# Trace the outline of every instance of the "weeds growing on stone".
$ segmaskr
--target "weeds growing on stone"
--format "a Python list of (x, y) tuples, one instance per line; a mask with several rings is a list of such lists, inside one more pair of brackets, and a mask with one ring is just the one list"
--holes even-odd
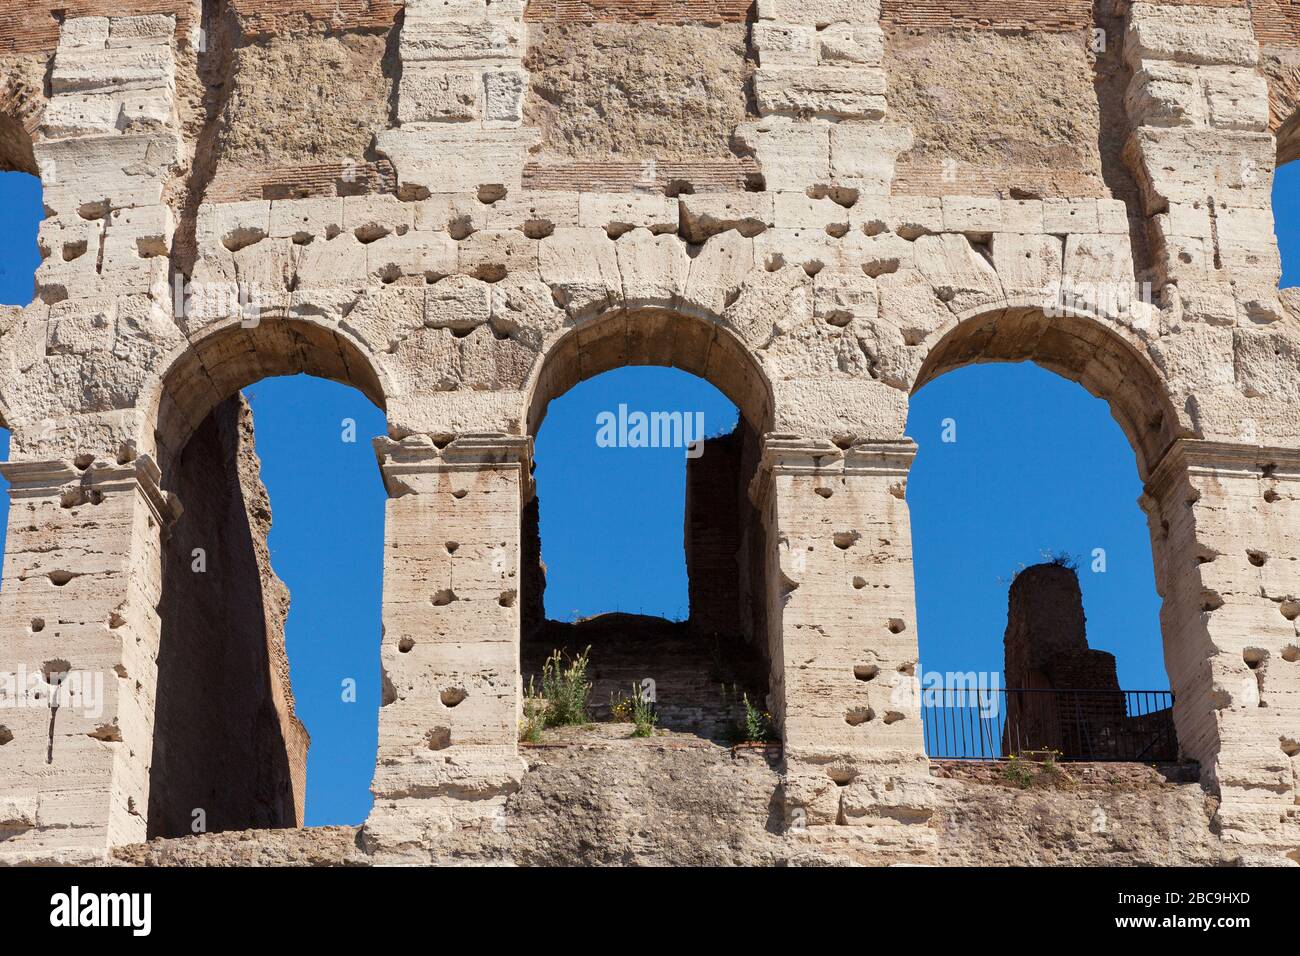
[(633, 737), (649, 737), (653, 732), (657, 719), (653, 704), (641, 689), (634, 685), (630, 702), (631, 708), (631, 717), (634, 724)]
[(770, 713), (761, 710), (751, 703), (746, 692), (742, 699), (744, 710), (744, 721), (741, 731), (743, 737), (742, 742), (763, 743), (770, 743), (778, 741), (773, 718)]
[(543, 665), (542, 682), (542, 695), (546, 701), (546, 724), (552, 726), (579, 725), (589, 723), (587, 707), (592, 684), (587, 678), (590, 646), (567, 662), (557, 649)]

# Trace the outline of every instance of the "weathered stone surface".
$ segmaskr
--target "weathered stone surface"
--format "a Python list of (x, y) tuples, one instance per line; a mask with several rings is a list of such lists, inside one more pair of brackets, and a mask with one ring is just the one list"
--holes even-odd
[[(0, 310), (0, 417), (12, 433), (10, 522), (0, 603), (0, 675), (66, 660), (106, 678), (108, 715), (68, 714), (50, 762), (47, 712), (0, 709), (0, 860), (88, 862), (168, 829), (206, 770), (158, 726), (186, 717), (165, 679), (184, 645), (159, 643), (199, 601), (166, 570), (184, 563), (181, 476), (219, 476), (210, 436), (213, 409), (265, 376), (310, 373), (355, 385), (387, 413), (388, 436), (376, 447), (386, 486), (383, 671), (375, 808), (363, 830), (209, 838), (128, 851), (130, 861), (395, 862), (987, 862), (981, 840), (1012, 841), (1019, 862), (1297, 863), (1300, 489), (1300, 300), (1283, 289), (1270, 195), (1273, 167), (1295, 140), (1293, 60), (1258, 41), (1245, 7), (1139, 3), (1098, 14), (1108, 45), (1067, 18), (964, 31), (882, 25), (875, 0), (759, 0), (754, 24), (531, 22), (521, 2), (409, 0), (401, 20), (345, 15), (327, 31), (214, 21), (197, 51), (186, 16), (35, 16), (1, 29), (0, 166), (41, 174), (45, 210), (32, 303)], [(911, 686), (919, 658), (906, 482), (914, 447), (905, 434), (909, 394), (940, 374), (973, 362), (1030, 359), (1106, 399), (1133, 446), (1150, 525), (1180, 755), (1201, 767), (1198, 785), (1098, 775), (1051, 795), (931, 773)], [(520, 638), (540, 604), (531, 444), (550, 401), (584, 379), (627, 364), (665, 364), (708, 378), (739, 406), (745, 426), (727, 542), (710, 559), (736, 560), (738, 631), (761, 659), (784, 764), (669, 737), (635, 744), (596, 730), (589, 750), (520, 751)], [(229, 639), (266, 656), (266, 723), (213, 765), (258, 764), (226, 792), (220, 827), (296, 823), (302, 746), (276, 646), (283, 597), (259, 547), (266, 528), (255, 486), (246, 485), (252, 556), (226, 584), (261, 588), (267, 604), (243, 599)], [(1089, 801), (1126, 825), (1070, 843), (1031, 822), (1044, 804), (1078, 830)], [(280, 732), (279, 764), (238, 755)], [(194, 726), (231, 734), (214, 700)], [(1192, 835), (1169, 847), (1156, 810)], [(211, 493), (188, 515), (216, 527)], [(316, 23), (289, 3), (276, 23)], [(584, 825), (604, 835), (607, 852), (581, 842)], [(180, 673), (204, 670), (194, 646)]]

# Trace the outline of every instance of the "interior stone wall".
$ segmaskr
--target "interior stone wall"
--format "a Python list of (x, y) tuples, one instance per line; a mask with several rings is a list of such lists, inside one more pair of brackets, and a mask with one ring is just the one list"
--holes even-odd
[(219, 405), (190, 439), (171, 473), (172, 491), (189, 503), (165, 544), (155, 720), (148, 815), (150, 837), (175, 837), (201, 830), (208, 832), (303, 825), (308, 734), (296, 715), (284, 642), (289, 593), (271, 568), (266, 540), (272, 518), (254, 447), (251, 408), (238, 396)]

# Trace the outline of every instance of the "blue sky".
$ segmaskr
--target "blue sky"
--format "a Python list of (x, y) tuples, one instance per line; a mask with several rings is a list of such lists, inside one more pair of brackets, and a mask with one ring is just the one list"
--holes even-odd
[[(1132, 451), (1105, 405), (1081, 388), (1030, 364), (976, 366), (945, 375), (916, 393), (907, 429), (920, 448), (909, 483), (923, 669), (944, 671), (1000, 670), (1007, 583), (1020, 565), (1036, 563), (1044, 550), (1077, 555), (1091, 645), (1116, 653), (1122, 686), (1138, 689), (1166, 688), (1148, 537)], [(270, 542), (274, 567), (292, 593), (288, 646), (298, 711), (313, 738), (308, 770), (307, 823), (357, 823), (366, 817), (376, 735), (384, 494), (368, 439), (384, 431), (383, 414), (353, 388), (300, 376), (259, 382), (246, 391), (254, 407), (259, 452), (274, 516)], [(549, 615), (563, 619), (617, 609), (683, 617), (687, 609), (682, 537), (684, 462), (679, 451), (597, 448), (595, 415), (623, 404), (642, 410), (703, 410), (708, 433), (728, 430), (737, 412), (711, 385), (674, 369), (635, 369), (616, 371), (584, 383), (553, 402), (536, 444)], [(37, 181), (20, 174), (0, 174), (0, 303), (29, 302), (40, 207)], [(1287, 286), (1300, 284), (1300, 162), (1278, 171), (1274, 202)], [(1093, 548), (1105, 548), (1108, 569), (1101, 575), (1088, 570)], [(941, 421), (957, 421), (957, 442), (940, 442)], [(357, 702), (343, 702), (343, 681), (356, 680)], [(356, 420), (356, 442), (343, 441), (343, 420)]]

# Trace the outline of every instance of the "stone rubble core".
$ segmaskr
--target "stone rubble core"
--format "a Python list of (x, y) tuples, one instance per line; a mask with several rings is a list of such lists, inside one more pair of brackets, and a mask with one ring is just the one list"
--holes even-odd
[[(746, 112), (706, 155), (582, 155), (583, 124), (547, 129), (566, 103), (530, 108), (529, 40), (542, 25), (556, 44), (668, 42), (682, 22), (736, 31), (745, 14), (734, 3), (650, 4), (644, 23), (621, 9), (477, 0), (350, 4), (86, 0), (58, 9), (0, 3), (0, 166), (40, 173), (45, 207), (34, 302), (0, 310), (0, 423), (11, 429), (9, 522), (0, 605), (0, 674), (87, 670), (107, 675), (103, 714), (19, 705), (0, 684), (0, 862), (102, 861), (117, 847), (186, 832), (183, 789), (155, 779), (186, 762), (163, 673), (202, 683), (174, 640), (199, 579), (185, 577), (193, 541), (211, 539), (224, 593), (261, 586), (247, 665), (260, 677), (217, 747), (229, 767), (278, 747), (276, 768), (220, 810), (221, 829), (299, 823), (304, 742), (282, 665), (283, 599), (265, 561), (266, 509), (248, 436), (210, 423), (221, 403), (263, 377), (306, 372), (356, 386), (386, 412), (389, 433), (375, 442), (386, 490), (382, 660), (384, 679), (373, 809), (357, 845), (375, 863), (446, 859), (508, 811), (531, 773), (517, 742), (521, 707), (520, 634), (538, 601), (531, 446), (550, 400), (586, 378), (627, 364), (671, 365), (708, 379), (738, 405), (745, 427), (747, 633), (769, 666), (767, 702), (783, 737), (772, 825), (859, 861), (983, 860), (944, 819), (945, 798), (925, 753), (914, 686), (919, 666), (906, 479), (916, 447), (904, 432), (910, 393), (944, 372), (973, 362), (1034, 360), (1105, 399), (1133, 446), (1151, 535), (1180, 754), (1199, 763), (1224, 860), (1300, 864), (1300, 294), (1282, 289), (1270, 198), (1274, 164), (1295, 154), (1298, 22), (1289, 8), (1140, 2), (1001, 10), (983, 19), (1024, 36), (982, 34), (1012, 70), (1022, 48), (1071, 50), (1055, 70), (1096, 99), (1081, 123), (1101, 150), (1053, 143), (1063, 171), (1050, 193), (1014, 182), (1023, 129), (999, 157), (995, 139), (951, 123), (951, 156), (933, 116), (979, 113), (978, 85), (963, 81), (926, 103), (916, 70), (942, 70), (915, 45), (966, 47), (976, 25), (930, 1), (757, 0), (738, 62)], [(611, 86), (608, 97), (666, 124), (704, 115), (687, 74), (670, 95)], [(361, 127), (330, 108), (362, 62), (377, 97)], [(1024, 88), (1001, 92), (1048, 118), (1029, 69)], [(291, 137), (300, 170), (275, 158)], [(190, 499), (223, 489), (222, 508)]]

